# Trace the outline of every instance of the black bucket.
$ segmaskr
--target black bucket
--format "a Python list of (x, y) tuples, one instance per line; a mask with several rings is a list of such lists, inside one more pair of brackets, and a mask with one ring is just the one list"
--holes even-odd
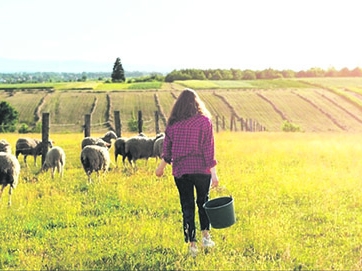
[(234, 201), (232, 197), (221, 197), (209, 200), (210, 201), (205, 202), (203, 206), (209, 219), (211, 226), (216, 229), (220, 229), (229, 227), (235, 223), (236, 221), (234, 209)]

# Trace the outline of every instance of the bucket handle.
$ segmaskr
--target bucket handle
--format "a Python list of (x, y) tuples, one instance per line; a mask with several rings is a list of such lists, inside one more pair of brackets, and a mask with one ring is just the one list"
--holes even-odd
[(211, 192), (215, 192), (219, 194), (220, 194), (225, 192), (229, 194), (230, 198), (233, 198), (229, 190), (224, 186), (217, 186), (219, 187), (214, 187), (210, 189), (209, 197), (210, 199), (210, 196)]

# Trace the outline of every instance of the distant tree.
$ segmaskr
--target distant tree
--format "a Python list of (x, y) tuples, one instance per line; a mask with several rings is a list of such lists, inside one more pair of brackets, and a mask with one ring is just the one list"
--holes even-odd
[(231, 79), (236, 80), (241, 80), (243, 76), (243, 74), (241, 70), (239, 69), (231, 69), (232, 74), (233, 78)]
[(250, 70), (245, 70), (243, 73), (243, 78), (241, 79), (246, 80), (254, 80), (256, 79), (256, 75), (254, 71)]
[(328, 77), (336, 77), (338, 76), (338, 72), (334, 67), (330, 67), (325, 73), (325, 76)]
[(339, 72), (339, 76), (344, 77), (348, 77), (350, 76), (350, 72), (348, 68), (344, 67), (346, 68), (342, 68)]
[(211, 78), (213, 80), (222, 80), (222, 77), (220, 69), (216, 69), (218, 70), (214, 70), (214, 71)]
[(19, 114), (9, 103), (5, 101), (1, 101), (0, 104), (0, 131), (3, 132), (11, 132), (15, 131), (15, 124), (17, 123)]
[(358, 67), (357, 67), (351, 71), (351, 76), (356, 77), (361, 77), (362, 75), (362, 69)]
[(118, 56), (115, 62), (113, 67), (113, 71), (111, 76), (112, 80), (112, 82), (125, 82), (125, 75), (123, 67), (121, 61), (119, 57)]
[(282, 70), (281, 73), (283, 78), (294, 78), (295, 76), (295, 72), (293, 70), (289, 70), (289, 69), (287, 70)]

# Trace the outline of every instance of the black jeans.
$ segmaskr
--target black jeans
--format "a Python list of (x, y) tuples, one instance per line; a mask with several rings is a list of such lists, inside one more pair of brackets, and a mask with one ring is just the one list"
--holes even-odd
[(186, 174), (179, 178), (174, 177), (176, 185), (178, 189), (179, 193), (181, 206), (183, 217), (183, 225), (185, 240), (185, 242), (196, 242), (195, 211), (195, 201), (194, 188), (196, 188), (196, 203), (198, 207), (198, 211), (201, 230), (210, 230), (210, 223), (205, 210), (202, 205), (208, 200), (211, 181), (211, 175), (207, 174)]

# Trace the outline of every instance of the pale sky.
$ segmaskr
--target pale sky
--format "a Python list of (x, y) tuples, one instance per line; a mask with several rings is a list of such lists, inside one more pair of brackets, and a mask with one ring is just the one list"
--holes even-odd
[(57, 61), (78, 60), (113, 64), (118, 56), (126, 70), (143, 70), (151, 68), (156, 71), (191, 68), (208, 69), (218, 68), (227, 69), (231, 68), (259, 70), (268, 68), (279, 69), (305, 70), (314, 67), (326, 69), (333, 67), (337, 69), (362, 67), (362, 37), (361, 33), (362, 19), (359, 0), (188, 0), (57, 0), (0, 0), (0, 58), (26, 60), (53, 60)]

